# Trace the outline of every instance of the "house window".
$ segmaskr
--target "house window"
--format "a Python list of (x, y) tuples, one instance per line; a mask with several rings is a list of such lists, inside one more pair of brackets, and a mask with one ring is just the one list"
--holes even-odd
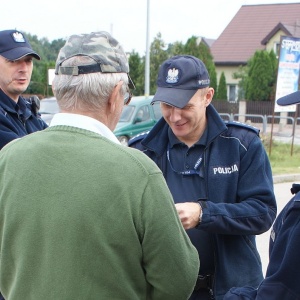
[(228, 90), (229, 94), (228, 98), (229, 102), (237, 102), (237, 86), (235, 85), (228, 85)]
[(274, 48), (273, 49), (277, 59), (279, 58), (280, 50), (280, 43), (278, 42), (274, 42)]

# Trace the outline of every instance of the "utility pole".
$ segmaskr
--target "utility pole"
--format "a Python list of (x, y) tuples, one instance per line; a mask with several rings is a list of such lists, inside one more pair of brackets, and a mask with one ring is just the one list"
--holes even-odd
[(150, 59), (149, 40), (149, 25), (150, 7), (150, 0), (147, 0), (147, 19), (146, 38), (146, 50), (145, 69), (145, 96), (147, 97), (149, 96), (150, 84)]

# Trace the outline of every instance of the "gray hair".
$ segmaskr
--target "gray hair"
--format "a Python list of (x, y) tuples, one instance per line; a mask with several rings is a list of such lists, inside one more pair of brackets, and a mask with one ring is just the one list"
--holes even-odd
[[(78, 76), (68, 75), (55, 75), (53, 82), (53, 92), (58, 102), (60, 108), (67, 111), (78, 110), (92, 111), (96, 110), (100, 110), (104, 108), (114, 88), (120, 81), (124, 82), (121, 92), (125, 95), (126, 91), (126, 86), (128, 83), (128, 77), (126, 73), (102, 73), (99, 72), (95, 73), (83, 74)], [(85, 56), (74, 56), (63, 62), (62, 66), (73, 66), (94, 64), (95, 62), (92, 58)]]

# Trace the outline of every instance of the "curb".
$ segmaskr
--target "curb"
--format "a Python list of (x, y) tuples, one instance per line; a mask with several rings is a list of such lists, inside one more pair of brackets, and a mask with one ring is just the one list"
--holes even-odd
[(284, 175), (274, 175), (273, 178), (273, 182), (274, 184), (278, 183), (291, 182), (298, 182), (296, 181), (300, 182), (300, 174), (286, 174)]

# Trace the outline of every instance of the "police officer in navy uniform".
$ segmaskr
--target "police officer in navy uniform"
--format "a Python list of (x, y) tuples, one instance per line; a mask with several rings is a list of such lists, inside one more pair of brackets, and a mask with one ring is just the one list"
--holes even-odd
[[(225, 295), (224, 300), (256, 300), (260, 299), (269, 300), (300, 300), (300, 294), (299, 274), (300, 266), (300, 257), (299, 253), (300, 245), (300, 184), (292, 184), (291, 193), (295, 195), (285, 206), (277, 217), (270, 234), (269, 253), (269, 262), (266, 273), (266, 276), (257, 289), (246, 286), (233, 288)], [(296, 104), (300, 103), (300, 91), (298, 91), (277, 99), (277, 104), (283, 106)]]
[(222, 299), (227, 291), (233, 286), (248, 285), (256, 288), (263, 279), (261, 260), (256, 247), (255, 236), (269, 230), (275, 218), (277, 208), (274, 194), (271, 168), (267, 155), (260, 139), (258, 129), (235, 122), (225, 124), (211, 103), (215, 90), (209, 86), (210, 80), (208, 72), (202, 61), (195, 57), (187, 55), (178, 55), (167, 60), (160, 66), (157, 82), (157, 89), (152, 102), (160, 102), (163, 117), (148, 134), (141, 135), (129, 141), (129, 146), (139, 149), (151, 158), (161, 169), (171, 192), (182, 223), (199, 254), (200, 266), (198, 280), (190, 299)]
[(16, 30), (5, 30), (0, 32), (0, 149), (11, 141), (36, 131), (45, 129), (47, 125), (41, 118), (38, 112), (39, 105), (39, 101), (34, 97), (26, 99), (20, 95), (27, 89), (30, 82), (33, 68), (33, 58), (40, 60), (40, 57), (32, 48), (24, 34)]

